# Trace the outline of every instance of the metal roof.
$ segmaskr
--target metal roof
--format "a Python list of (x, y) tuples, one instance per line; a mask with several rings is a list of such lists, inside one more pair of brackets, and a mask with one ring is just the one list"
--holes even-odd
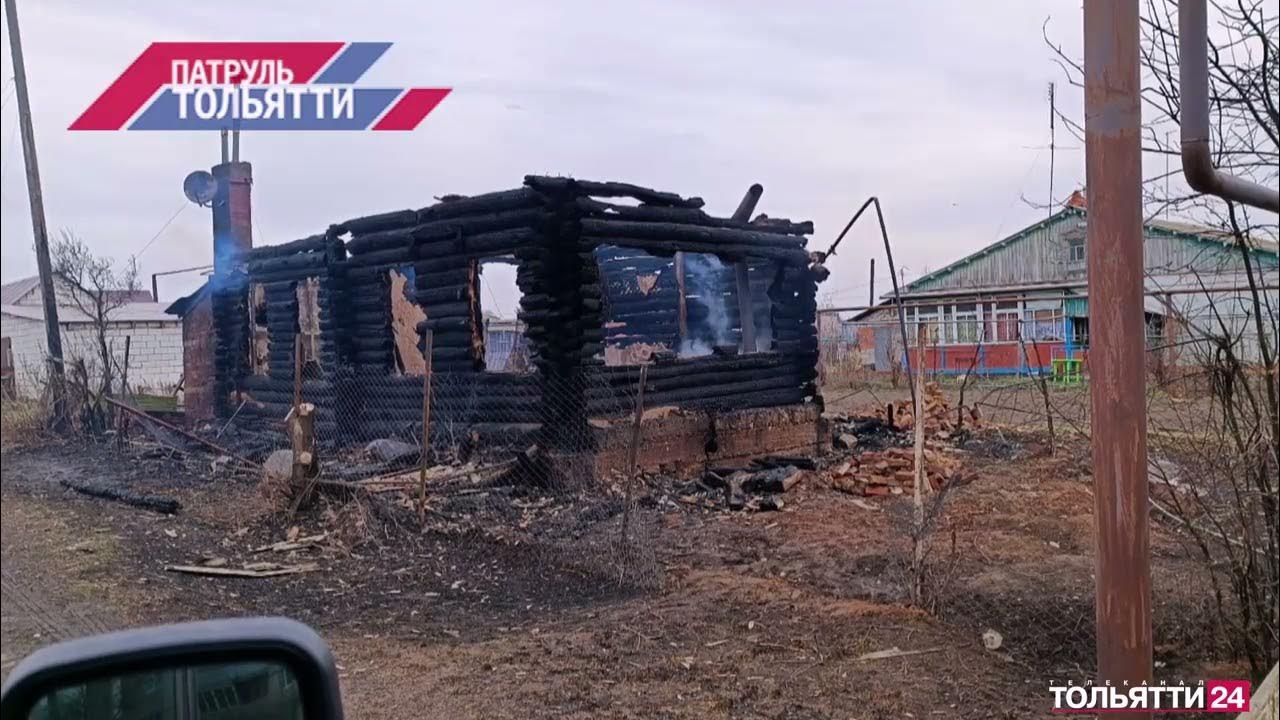
[[(159, 322), (175, 324), (179, 321), (174, 316), (166, 314), (164, 305), (152, 302), (129, 302), (108, 312), (108, 322)], [(6, 304), (0, 307), (0, 313), (21, 318), (42, 321), (44, 317), (42, 305), (18, 305)], [(90, 316), (76, 308), (64, 306), (58, 308), (59, 324), (75, 324), (92, 322)]]
[[(1087, 210), (1069, 205), (1045, 219), (912, 281), (902, 288), (902, 294), (921, 294), (922, 288), (975, 262), (996, 251), (1025, 239), (1073, 217), (1083, 219), (1087, 218)], [(1144, 234), (1150, 236), (1163, 236), (1210, 244), (1233, 246), (1236, 241), (1231, 233), (1205, 226), (1182, 221), (1153, 219), (1144, 223)], [(1255, 252), (1276, 257), (1280, 246), (1273, 242), (1252, 238), (1248, 240)], [(954, 294), (953, 290), (940, 290), (944, 294)], [(885, 293), (881, 298), (890, 298), (892, 293)], [(1059, 281), (1050, 284), (1064, 284)]]
[(17, 303), (20, 299), (28, 294), (39, 285), (39, 280), (37, 276), (33, 276), (7, 283), (0, 287), (0, 305), (8, 305)]

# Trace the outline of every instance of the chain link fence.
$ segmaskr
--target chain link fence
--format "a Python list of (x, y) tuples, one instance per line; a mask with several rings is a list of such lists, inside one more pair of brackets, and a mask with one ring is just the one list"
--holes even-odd
[[(882, 504), (886, 538), (876, 568), (901, 601), (919, 603), (949, 625), (969, 632), (961, 642), (981, 642), (1040, 673), (1077, 681), (1093, 674), (1095, 633), (1093, 496), (1090, 439), (1090, 394), (1087, 338), (1049, 331), (1064, 319), (1046, 317), (1042, 328), (1031, 318), (990, 344), (953, 326), (909, 324), (906, 334), (917, 346), (902, 354), (902, 327), (895, 321), (832, 323), (822, 342), (822, 370), (827, 407), (852, 432), (869, 419), (878, 421), (879, 435), (863, 435), (850, 460), (865, 477), (869, 452), (891, 494)], [(1275, 334), (1259, 335), (1249, 317), (1213, 317), (1212, 331), (1148, 326), (1146, 391), (1150, 497), (1152, 606), (1157, 677), (1175, 675), (1193, 661), (1247, 662), (1246, 670), (1260, 678), (1277, 659), (1277, 593), (1275, 365), (1262, 362), (1275, 347)], [(910, 486), (893, 478), (911, 475), (914, 433), (908, 361), (928, 401), (924, 451), (964, 467), (916, 505)], [(926, 472), (936, 479), (940, 464), (926, 458)], [(893, 427), (892, 414), (906, 411), (906, 422)], [(855, 493), (878, 487), (855, 483)]]

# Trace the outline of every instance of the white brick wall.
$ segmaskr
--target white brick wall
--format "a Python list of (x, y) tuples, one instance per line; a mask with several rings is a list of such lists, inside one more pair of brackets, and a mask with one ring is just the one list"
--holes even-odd
[[(134, 390), (170, 391), (181, 378), (183, 370), (183, 347), (180, 321), (175, 320), (162, 322), (113, 322), (106, 336), (118, 363), (123, 364), (125, 337), (130, 337), (129, 382)], [(29, 394), (35, 390), (35, 382), (44, 364), (45, 342), (43, 322), (4, 314), (0, 319), (0, 332), (11, 339), (17, 386), (19, 393)], [(63, 352), (68, 359), (83, 358), (92, 373), (99, 363), (96, 338), (91, 326), (83, 324), (63, 324), (62, 329)]]

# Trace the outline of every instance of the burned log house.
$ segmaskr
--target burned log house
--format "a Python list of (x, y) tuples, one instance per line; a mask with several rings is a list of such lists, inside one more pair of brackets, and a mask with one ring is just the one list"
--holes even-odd
[[(447, 197), (433, 206), (358, 218), (331, 226), (325, 234), (246, 251), (232, 269), (210, 281), (216, 352), (213, 372), (215, 415), (279, 423), (292, 404), (296, 348), (302, 348), (303, 398), (317, 406), (317, 437), (334, 446), (384, 437), (414, 438), (421, 431), (425, 330), (431, 329), (432, 443), (435, 447), (464, 439), (485, 444), (534, 443), (592, 473), (622, 467), (642, 363), (648, 363), (644, 407), (674, 406), (683, 410), (646, 424), (640, 466), (812, 451), (821, 443), (815, 320), (817, 278), (804, 245), (813, 225), (759, 216), (748, 221), (762, 190), (754, 185), (732, 218), (717, 218), (701, 211), (702, 200), (625, 184), (530, 176), (521, 188), (471, 197)], [(514, 264), (529, 362), (497, 372), (485, 368), (483, 269), (491, 263)]]

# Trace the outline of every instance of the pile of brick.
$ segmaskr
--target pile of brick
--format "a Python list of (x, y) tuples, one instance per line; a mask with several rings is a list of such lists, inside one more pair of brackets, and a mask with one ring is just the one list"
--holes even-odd
[[(881, 451), (864, 452), (855, 458), (836, 467), (831, 476), (832, 487), (843, 492), (865, 496), (910, 495), (914, 493), (914, 453), (911, 447), (894, 447)], [(961, 464), (953, 448), (929, 442), (924, 451), (924, 462), (927, 481), (932, 491), (938, 491), (957, 476)]]
[[(956, 428), (957, 415), (956, 410), (942, 391), (937, 382), (929, 382), (924, 385), (923, 392), (925, 423), (926, 434), (946, 439)], [(913, 430), (915, 423), (913, 403), (908, 401), (900, 405), (877, 409), (878, 419), (900, 430)], [(968, 416), (966, 426), (977, 426), (980, 421), (980, 415), (977, 405), (962, 408), (962, 412)]]

